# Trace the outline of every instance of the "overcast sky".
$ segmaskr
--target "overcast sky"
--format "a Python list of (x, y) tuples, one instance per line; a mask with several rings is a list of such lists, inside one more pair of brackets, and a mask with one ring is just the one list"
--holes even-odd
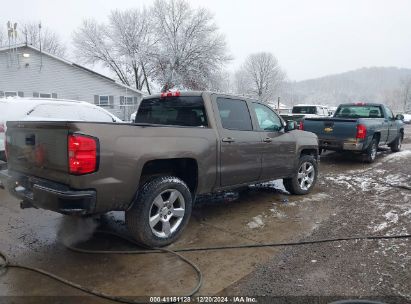
[[(291, 80), (300, 80), (338, 73), (363, 67), (376, 66), (394, 66), (411, 68), (411, 0), (285, 0), (281, 1), (257, 0), (190, 0), (193, 6), (205, 7), (215, 14), (216, 22), (226, 37), (231, 54), (234, 59), (228, 68), (234, 70), (250, 53), (262, 51), (272, 52), (277, 58)], [(80, 24), (84, 18), (93, 18), (104, 21), (111, 10), (151, 5), (152, 0), (66, 0), (27, 0), (11, 1), (1, 0), (1, 11), (0, 20), (4, 27), (7, 20), (22, 22), (40, 20), (45, 25), (57, 32), (66, 43), (70, 45), (72, 33)]]

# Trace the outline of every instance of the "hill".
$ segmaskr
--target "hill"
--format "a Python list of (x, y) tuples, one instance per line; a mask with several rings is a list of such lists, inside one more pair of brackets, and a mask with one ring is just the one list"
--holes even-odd
[(372, 67), (370, 68), (364, 68), (339, 74), (325, 76), (320, 78), (287, 83), (285, 87), (284, 101), (289, 104), (304, 103), (316, 103), (332, 105), (337, 105), (341, 103), (358, 101), (381, 102), (388, 104), (396, 108), (401, 108), (404, 103), (404, 89), (407, 83), (411, 83), (411, 69), (391, 67)]

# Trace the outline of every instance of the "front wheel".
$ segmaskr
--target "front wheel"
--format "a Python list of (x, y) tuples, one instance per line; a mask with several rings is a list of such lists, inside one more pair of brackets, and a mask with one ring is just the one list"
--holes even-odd
[(192, 196), (187, 186), (183, 181), (176, 177), (168, 176), (164, 176), (153, 179), (145, 184), (139, 192), (137, 198), (130, 209), (126, 213), (126, 224), (133, 237), (139, 242), (150, 247), (162, 247), (170, 244), (176, 240), (181, 234), (188, 222), (191, 214), (192, 206)]
[(283, 179), (283, 183), (286, 190), (292, 194), (302, 195), (307, 194), (311, 191), (316, 183), (317, 179), (318, 171), (318, 167), (316, 159), (310, 155), (305, 155), (300, 158), (298, 166), (296, 171), (293, 177), (289, 178)]

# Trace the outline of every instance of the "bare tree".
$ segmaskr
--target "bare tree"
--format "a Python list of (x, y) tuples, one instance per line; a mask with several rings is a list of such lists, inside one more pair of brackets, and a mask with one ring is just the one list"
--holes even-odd
[(251, 91), (252, 93), (252, 85), (251, 80), (248, 73), (247, 72), (244, 68), (241, 68), (235, 72), (234, 76), (234, 80), (235, 84), (234, 83), (235, 91), (236, 93), (242, 95), (250, 97), (253, 97)]
[(87, 64), (93, 64), (98, 63), (102, 64), (115, 74), (118, 79), (123, 83), (129, 86), (133, 86), (140, 90), (145, 86), (148, 92), (151, 93), (149, 79), (152, 69), (149, 60), (155, 41), (153, 34), (151, 22), (148, 11), (144, 9), (142, 10), (135, 9), (124, 11), (112, 11), (110, 15), (108, 24), (99, 24), (93, 20), (85, 20), (78, 30), (73, 33), (73, 41), (75, 48), (75, 53), (80, 60)]
[(151, 67), (149, 63), (150, 55), (152, 53), (155, 42), (155, 38), (153, 34), (153, 27), (147, 10), (145, 9), (140, 10), (136, 9), (121, 11), (116, 10), (112, 12), (110, 16), (109, 35), (114, 44), (115, 50), (119, 57), (128, 64), (133, 72), (134, 79), (136, 88), (142, 89), (145, 84), (146, 87), (149, 94), (150, 92), (150, 87), (148, 78), (151, 73)]
[(3, 32), (5, 31), (0, 30), (0, 48), (4, 47), (7, 45), (6, 41), (7, 41), (6, 37), (8, 36)]
[(39, 23), (26, 23), (19, 27), (21, 28), (19, 37), (19, 41), (35, 47), (40, 49), (40, 43), (42, 50), (57, 56), (63, 57), (66, 53), (66, 47), (62, 42), (57, 34), (46, 27), (43, 27), (40, 29)]
[(73, 43), (75, 47), (75, 56), (85, 63), (90, 64), (101, 63), (116, 75), (119, 80), (123, 83), (130, 86), (130, 71), (127, 66), (126, 62), (119, 58), (112, 40), (107, 26), (103, 24), (99, 24), (93, 20), (84, 20), (81, 26), (73, 35)]
[(262, 53), (251, 54), (237, 73), (237, 87), (240, 91), (239, 93), (250, 95), (258, 98), (263, 101), (268, 101), (273, 99), (275, 92), (279, 90), (280, 86), (285, 81), (285, 74), (279, 65), (278, 61), (272, 53), (260, 52)]
[(191, 89), (203, 89), (207, 87), (207, 81), (212, 74), (221, 69), (222, 65), (230, 59), (227, 55), (226, 43), (224, 37), (219, 33), (214, 21), (213, 17), (209, 11), (205, 9), (192, 9), (186, 0), (156, 0), (152, 9), (157, 41), (153, 65), (155, 73), (155, 77), (162, 87), (162, 92), (173, 87), (181, 87)]
[(207, 89), (211, 91), (218, 92), (230, 93), (233, 91), (232, 88), (231, 76), (230, 73), (224, 70), (220, 70), (215, 72), (210, 75), (208, 80)]
[(411, 111), (411, 77), (407, 77), (409, 78), (403, 79), (402, 84), (402, 96), (403, 110), (406, 111)]

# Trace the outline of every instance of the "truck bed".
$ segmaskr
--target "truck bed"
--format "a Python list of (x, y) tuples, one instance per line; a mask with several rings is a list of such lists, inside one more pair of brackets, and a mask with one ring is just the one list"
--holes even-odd
[[(92, 213), (114, 210), (125, 210), (132, 201), (139, 184), (140, 173), (143, 169), (144, 164), (153, 159), (171, 158), (183, 156), (194, 159), (201, 158), (199, 170), (204, 177), (198, 187), (199, 193), (204, 188), (212, 188), (216, 180), (217, 144), (214, 130), (207, 128), (191, 128), (175, 126), (162, 126), (115, 123), (59, 122), (8, 122), (8, 137), (12, 140), (8, 145), (8, 169), (15, 174), (27, 175), (31, 178), (45, 182), (50, 181), (64, 185), (67, 190), (96, 190), (99, 204)], [(68, 163), (68, 134), (85, 134), (98, 140), (98, 171), (83, 175), (75, 175), (69, 174)], [(136, 184), (130, 184), (131, 180)]]

